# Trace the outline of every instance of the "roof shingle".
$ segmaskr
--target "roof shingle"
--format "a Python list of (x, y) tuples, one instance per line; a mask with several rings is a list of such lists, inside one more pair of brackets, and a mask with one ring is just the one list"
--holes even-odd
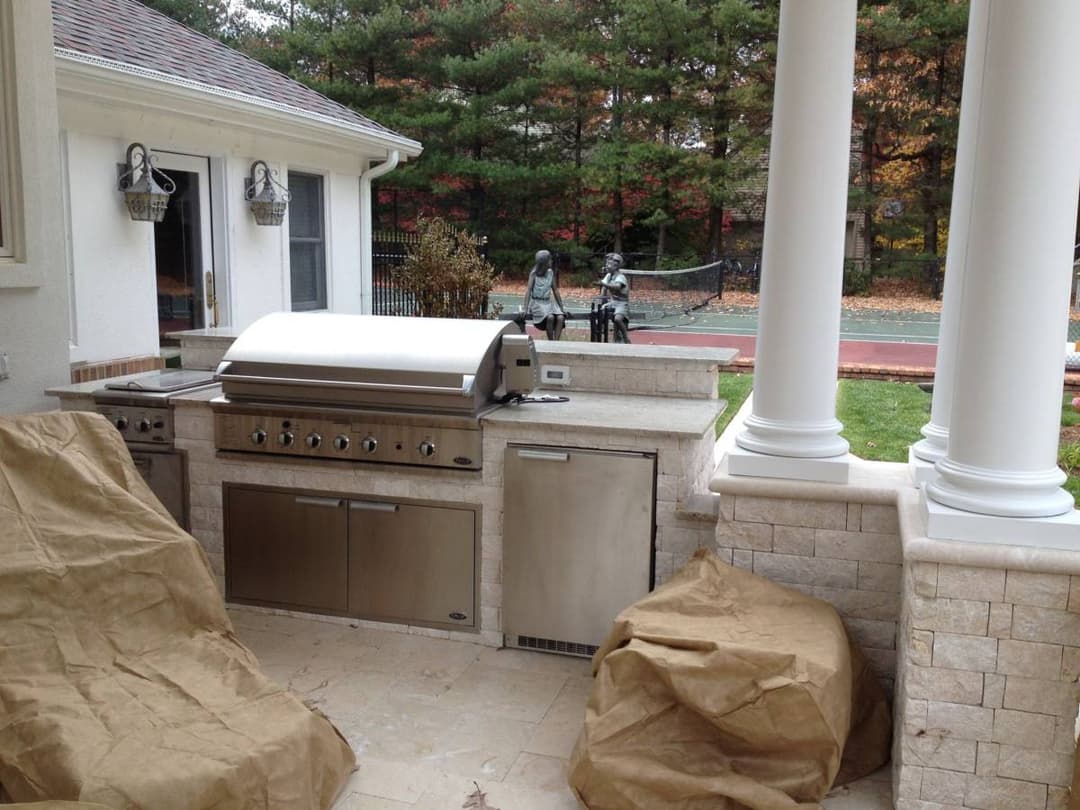
[(222, 90), (241, 93), (263, 101), (294, 108), (301, 113), (315, 113), (345, 124), (364, 127), (395, 137), (402, 136), (304, 85), (233, 49), (133, 0), (52, 0), (55, 47), (162, 73)]

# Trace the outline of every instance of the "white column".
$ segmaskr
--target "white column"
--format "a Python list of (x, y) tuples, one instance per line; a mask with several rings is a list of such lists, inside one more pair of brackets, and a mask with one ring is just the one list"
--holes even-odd
[(729, 471), (733, 474), (846, 481), (848, 443), (838, 435), (842, 427), (835, 415), (842, 281), (851, 136), (856, 14), (856, 0), (782, 0), (762, 263), (762, 276), (752, 412), (736, 441), (738, 448), (728, 455)]
[(956, 162), (954, 174), (942, 311), (940, 320), (931, 419), (920, 429), (924, 438), (911, 447), (913, 470), (917, 480), (927, 481), (937, 477), (932, 465), (944, 457), (948, 446), (948, 427), (952, 406), (954, 374), (960, 318), (959, 314), (971, 211), (977, 124), (981, 94), (986, 35), (989, 13), (989, 0), (972, 0), (969, 15)]
[[(983, 77), (978, 109), (970, 225), (968, 229), (948, 449), (936, 467), (939, 478), (927, 486), (928, 508), (936, 504), (981, 515), (1027, 518), (1072, 514), (1073, 498), (1059, 486), (1066, 476), (1056, 467), (1073, 244), (1080, 182), (1080, 52), (1075, 39), (1080, 27), (1080, 4), (1073, 0), (1042, 0), (1036, 3), (990, 0)], [(934, 509), (930, 509), (930, 532), (934, 536)]]

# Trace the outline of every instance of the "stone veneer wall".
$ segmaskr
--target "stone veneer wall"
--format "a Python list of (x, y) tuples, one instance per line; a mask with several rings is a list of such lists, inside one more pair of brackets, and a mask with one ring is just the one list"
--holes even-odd
[(701, 485), (702, 468), (711, 472), (712, 430), (695, 440), (661, 436), (642, 437), (619, 430), (573, 430), (515, 424), (485, 426), (483, 471), (476, 472), (361, 465), (341, 466), (299, 459), (219, 458), (214, 446), (212, 410), (205, 404), (186, 403), (176, 408), (176, 445), (188, 453), (192, 533), (205, 548), (220, 589), (224, 592), (224, 548), (222, 502), (222, 482), (287, 487), (369, 496), (410, 498), (481, 506), (480, 599), (480, 634), (371, 622), (371, 626), (501, 646), (503, 497), (502, 484), (504, 448), (508, 442), (658, 453), (656, 567), (659, 581), (670, 575), (675, 556), (685, 547), (703, 545), (714, 524), (681, 517), (679, 500)]
[(901, 645), (903, 653), (896, 695), (894, 754), (894, 795), (901, 810), (953, 810), (959, 808), (1026, 810), (1066, 810), (1073, 768), (1080, 660), (1080, 577), (1063, 574), (911, 561), (905, 570)]
[[(917, 489), (907, 483), (867, 494), (878, 469), (898, 466), (860, 463), (859, 484), (850, 487), (727, 477), (722, 464), (712, 487), (723, 490), (714, 548), (733, 564), (832, 603), (894, 696), (893, 795), (897, 810), (1066, 810), (1076, 753), (1075, 731), (1080, 683), (1080, 552), (1052, 552), (1058, 572), (1038, 570), (1039, 549), (933, 541), (921, 536)], [(818, 487), (816, 499), (781, 497), (784, 488), (802, 494)], [(951, 562), (917, 559), (937, 555)], [(991, 559), (1002, 561), (1000, 567), (985, 567)], [(979, 560), (983, 565), (967, 565), (964, 558)], [(858, 496), (878, 502), (857, 503)]]
[(896, 667), (896, 640), (899, 621), (902, 556), (897, 511), (894, 505), (802, 500), (723, 494), (713, 548), (723, 561), (831, 603), (891, 694)]
[[(718, 399), (719, 360), (711, 362), (703, 361), (702, 354), (727, 355), (729, 350), (688, 349), (676, 347), (632, 346), (628, 348), (617, 344), (536, 341), (538, 364), (570, 366), (571, 373), (570, 390), (651, 396)], [(556, 390), (560, 386), (545, 386), (541, 386)]]

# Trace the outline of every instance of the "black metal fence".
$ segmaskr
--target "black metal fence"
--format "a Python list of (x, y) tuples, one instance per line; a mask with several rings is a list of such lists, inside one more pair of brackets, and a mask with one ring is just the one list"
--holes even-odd
[[(394, 270), (404, 264), (410, 250), (419, 245), (420, 239), (419, 234), (400, 231), (377, 231), (373, 233), (372, 252), (372, 313), (378, 315), (390, 315), (409, 316), (418, 315), (423, 308), (422, 303), (395, 280)], [(471, 291), (448, 291), (445, 295), (453, 296), (456, 303), (466, 302), (468, 309), (476, 308), (478, 318), (487, 314), (487, 299), (475, 301)], [(487, 249), (487, 237), (469, 237), (480, 254), (486, 257)]]

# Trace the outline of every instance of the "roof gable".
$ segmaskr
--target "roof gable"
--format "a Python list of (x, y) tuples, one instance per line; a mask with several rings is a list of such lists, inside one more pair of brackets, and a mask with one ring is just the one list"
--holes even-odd
[(164, 74), (217, 89), (245, 95), (269, 103), (293, 108), (300, 114), (311, 113), (354, 127), (358, 126), (398, 138), (402, 136), (232, 48), (200, 33), (134, 0), (52, 0), (55, 47)]

